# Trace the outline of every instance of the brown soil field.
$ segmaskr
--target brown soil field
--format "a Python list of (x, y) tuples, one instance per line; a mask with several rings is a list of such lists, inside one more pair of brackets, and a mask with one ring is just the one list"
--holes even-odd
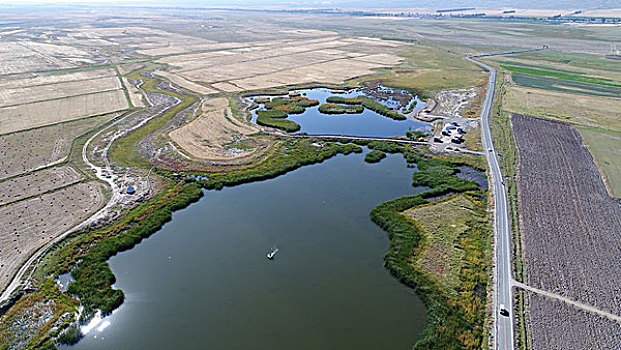
[(61, 166), (41, 170), (33, 173), (0, 182), (0, 206), (42, 193), (77, 182), (81, 179), (81, 175), (77, 171), (70, 167), (66, 166)]
[(12, 106), (67, 97), (121, 89), (121, 84), (119, 80), (116, 76), (95, 79), (61, 82), (52, 84), (6, 89), (0, 90), (0, 107)]
[[(170, 65), (168, 79), (194, 91), (189, 85), (198, 82), (209, 84), (215, 89), (219, 89), (226, 92), (269, 88), (278, 86), (318, 82), (337, 84), (354, 77), (373, 73), (372, 68), (398, 65), (403, 59), (393, 54), (386, 53), (387, 48), (396, 53), (404, 44), (368, 38), (345, 38), (329, 33), (325, 36), (308, 39), (260, 41), (207, 52), (170, 56), (157, 61)], [(181, 78), (189, 82), (184, 82)]]
[(98, 69), (94, 70), (87, 70), (61, 74), (53, 72), (43, 73), (35, 73), (23, 74), (18, 76), (4, 77), (0, 77), (0, 90), (19, 88), (67, 82), (76, 81), (80, 81), (96, 79), (107, 77), (112, 77), (116, 75), (115, 71), (111, 69)]
[(533, 293), (528, 292), (526, 299), (528, 314), (528, 328), (530, 332), (529, 347), (533, 350), (582, 349), (621, 349), (621, 324), (602, 316), (576, 308), (563, 302)]
[(87, 183), (80, 183), (30, 199), (0, 207), (0, 232), (0, 291), (5, 288), (13, 275), (34, 250), (57, 237), (61, 234), (91, 215), (104, 205), (105, 198), (102, 192), (102, 185), (96, 181)]
[(80, 64), (92, 62), (90, 54), (74, 47), (63, 45), (58, 45), (43, 43), (20, 41), (18, 42), (3, 42), (0, 48), (0, 75), (60, 69), (73, 68)]
[(607, 128), (614, 130), (621, 131), (621, 116), (620, 99), (607, 97), (590, 96), (514, 86), (507, 88), (503, 98), (503, 109), (513, 113), (525, 114), (544, 117), (583, 125)]
[(256, 126), (243, 123), (234, 119), (229, 106), (229, 101), (225, 98), (216, 98), (205, 101), (202, 106), (203, 113), (192, 121), (172, 131), (169, 135), (174, 142), (194, 157), (214, 161), (226, 161), (246, 157), (255, 153), (259, 146), (255, 140), (246, 138), (247, 135), (255, 133), (259, 131)]
[(0, 180), (28, 172), (60, 161), (67, 157), (72, 142), (74, 138), (90, 129), (102, 124), (114, 118), (117, 114), (111, 114), (105, 116), (88, 118), (41, 128), (4, 135), (0, 135)]
[[(527, 284), (537, 288), (549, 291), (617, 315), (621, 315), (621, 265), (618, 260), (621, 255), (621, 203), (609, 195), (591, 155), (583, 144), (579, 133), (570, 124), (513, 114), (512, 121), (519, 157), (518, 180), (519, 221), (521, 229), (523, 256)], [(568, 341), (562, 348), (571, 348), (569, 336), (571, 329), (568, 323), (563, 323), (557, 333), (541, 338), (543, 333), (530, 329), (530, 336), (535, 344), (544, 344), (551, 336)], [(564, 315), (551, 304), (543, 307), (551, 317), (561, 320)], [(529, 313), (530, 324), (540, 325), (544, 320), (535, 318), (542, 313)], [(603, 344), (593, 343), (591, 348), (607, 348)], [(605, 331), (619, 333), (617, 328)], [(555, 348), (546, 345), (541, 348)]]
[(0, 134), (12, 132), (61, 122), (91, 116), (105, 114), (117, 111), (125, 110), (129, 107), (123, 90), (115, 90), (104, 92), (70, 97), (54, 100), (45, 101), (11, 107), (0, 108)]

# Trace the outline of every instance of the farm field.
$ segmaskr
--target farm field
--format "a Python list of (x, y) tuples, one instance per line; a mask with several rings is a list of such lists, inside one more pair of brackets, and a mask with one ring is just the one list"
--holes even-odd
[(617, 349), (621, 347), (621, 325), (617, 322), (601, 316), (579, 309), (560, 301), (528, 292), (526, 299), (528, 314), (528, 328), (531, 332), (530, 349)]
[(77, 171), (70, 167), (66, 166), (59, 166), (45, 169), (22, 176), (0, 182), (0, 206), (9, 203), (18, 201), (22, 199), (72, 184), (80, 180), (81, 176)]
[[(574, 127), (563, 123), (514, 114), (512, 120), (516, 143), (519, 152), (518, 191), (523, 258), (525, 268), (526, 284), (555, 293), (617, 315), (621, 315), (621, 305), (618, 292), (621, 284), (614, 276), (621, 276), (621, 265), (617, 264), (621, 251), (621, 204), (609, 195), (589, 152), (583, 147), (581, 137)], [(541, 348), (556, 348), (548, 341), (552, 336), (563, 343), (563, 348), (571, 348), (574, 340), (566, 336), (574, 327), (575, 322), (561, 325), (556, 328), (557, 334), (544, 335), (538, 330), (529, 334), (533, 344), (540, 344)], [(545, 310), (547, 315), (560, 320), (565, 316), (552, 300), (544, 300), (534, 307)], [(531, 303), (526, 309), (528, 324), (541, 325), (545, 320), (535, 318), (543, 314), (535, 312)], [(591, 318), (580, 317), (580, 321), (585, 329), (594, 334), (600, 325), (593, 322)], [(618, 324), (609, 325), (605, 332), (618, 334)], [(606, 343), (593, 342), (595, 348), (607, 348)]]
[(103, 116), (83, 119), (35, 129), (0, 135), (0, 180), (35, 170), (61, 161), (67, 157), (72, 143), (75, 138), (92, 128), (102, 124), (114, 118), (118, 114), (110, 114)]
[(617, 97), (621, 96), (621, 87), (597, 84), (579, 81), (567, 80), (544, 76), (521, 73), (511, 73), (512, 81), (521, 86), (548, 90), (552, 91), (565, 92), (594, 96)]
[(4, 223), (0, 228), (0, 266), (2, 273), (0, 277), (0, 289), (4, 289), (15, 272), (34, 250), (52, 240), (90, 216), (106, 202), (102, 190), (102, 185), (97, 182), (88, 182), (80, 183), (30, 199), (0, 207), (0, 220)]
[[(288, 40), (260, 41), (246, 44), (232, 43), (226, 48), (216, 47), (207, 52), (168, 56), (157, 61), (169, 65), (167, 78), (188, 89), (203, 93), (215, 92), (219, 87), (225, 91), (230, 91), (232, 86), (245, 90), (264, 89), (287, 85), (293, 85), (317, 82), (339, 84), (351, 78), (372, 73), (374, 68), (397, 65), (403, 60), (394, 54), (386, 54), (386, 49), (396, 53), (403, 43), (366, 38), (344, 38), (329, 32), (320, 37), (308, 38), (304, 37)], [(195, 84), (199, 83), (211, 85), (211, 88)]]
[(225, 161), (250, 156), (255, 153), (260, 146), (255, 139), (246, 136), (260, 131), (255, 125), (247, 124), (234, 120), (229, 106), (229, 102), (226, 98), (220, 97), (219, 98), (209, 99), (202, 104), (202, 114), (190, 122), (172, 131), (169, 135), (174, 142), (191, 155), (196, 158), (214, 161)]
[(0, 62), (4, 62), (0, 67), (0, 75), (17, 74), (21, 73), (65, 69), (74, 68), (86, 63), (89, 64), (97, 62), (91, 54), (81, 49), (72, 46), (30, 41), (31, 42), (21, 41), (4, 41), (0, 47)]
[(613, 196), (621, 198), (621, 132), (603, 129), (578, 126), (577, 128), (581, 135), (584, 142), (587, 146), (592, 154), (598, 166), (603, 173), (606, 183), (610, 191)]
[(4, 89), (0, 92), (0, 107), (16, 106), (36, 102), (63, 98), (67, 97), (121, 89), (121, 85), (119, 79), (115, 76), (93, 79), (62, 82), (50, 84), (16, 88)]
[(117, 90), (81, 95), (58, 99), (38, 102), (10, 107), (6, 107), (0, 108), (0, 134), (13, 132), (62, 122), (91, 116), (100, 115), (124, 110), (129, 107), (126, 97), (122, 89)]

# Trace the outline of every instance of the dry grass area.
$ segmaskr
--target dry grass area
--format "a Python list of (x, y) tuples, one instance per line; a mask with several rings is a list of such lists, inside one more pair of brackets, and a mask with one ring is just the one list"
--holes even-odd
[[(621, 315), (621, 283), (618, 278), (621, 274), (619, 259), (621, 255), (621, 202), (610, 197), (592, 158), (574, 127), (568, 124), (525, 116), (513, 115), (512, 120), (516, 143), (519, 153), (518, 186), (519, 216), (522, 238), (523, 259), (525, 267), (526, 283), (534, 287), (552, 292), (617, 315)], [(574, 348), (575, 338), (572, 333), (576, 326), (564, 322), (555, 326), (555, 334), (545, 333), (538, 329), (529, 329), (531, 341), (542, 349), (563, 348)], [(530, 324), (543, 327), (546, 319), (552, 317), (557, 320), (563, 320), (566, 315), (561, 308), (557, 308), (545, 300), (544, 312), (537, 312), (532, 303), (527, 309)], [(589, 348), (608, 348), (603, 339), (594, 339)], [(608, 325), (604, 332), (619, 334), (619, 325)], [(592, 327), (581, 332), (597, 334), (596, 324), (591, 323)]]
[(468, 222), (474, 214), (474, 204), (461, 194), (441, 201), (406, 211), (405, 214), (418, 221), (425, 229), (425, 243), (417, 261), (423, 269), (431, 274), (448, 289), (456, 293), (460, 285), (459, 274), (464, 253), (463, 249), (459, 248), (459, 236), (469, 228)]
[(90, 116), (100, 115), (127, 109), (129, 106), (123, 90), (117, 90), (81, 95), (58, 99), (38, 102), (17, 106), (0, 108), (0, 134), (8, 133), (57, 123)]
[(10, 179), (6, 181), (0, 182), (0, 206), (42, 193), (61, 187), (63, 187), (80, 181), (81, 176), (77, 171), (70, 167), (66, 166), (60, 166), (42, 170), (18, 177)]
[(67, 157), (72, 143), (75, 138), (89, 130), (110, 120), (118, 115), (110, 114), (105, 116), (88, 118), (55, 125), (3, 135), (0, 135), (0, 180), (35, 170), (61, 161)]
[(41, 195), (41, 196), (0, 207), (0, 220), (3, 224), (0, 228), (0, 290), (4, 289), (21, 264), (27, 259), (34, 250), (50, 241), (96, 212), (105, 202), (101, 184), (97, 182), (90, 182), (86, 183), (80, 183)]
[(229, 102), (226, 98), (207, 99), (202, 106), (203, 113), (192, 121), (172, 131), (169, 135), (174, 142), (193, 157), (213, 161), (225, 161), (247, 157), (254, 154), (260, 147), (257, 141), (246, 136), (259, 131), (258, 127), (233, 119)]
[(620, 110), (621, 99), (605, 97), (581, 95), (515, 86), (507, 87), (503, 100), (503, 109), (509, 112), (548, 118), (587, 126), (607, 128), (621, 132), (621, 108)]
[[(201, 85), (195, 86), (198, 82), (210, 85), (212, 89), (228, 92), (239, 90), (251, 90), (271, 88), (279, 86), (318, 82), (337, 84), (351, 78), (372, 73), (374, 68), (398, 65), (403, 59), (393, 54), (387, 54), (388, 50), (395, 53), (405, 45), (401, 43), (367, 38), (345, 38), (328, 32), (322, 36), (302, 37), (291, 40), (278, 40), (237, 43), (215, 44), (204, 47), (207, 52), (168, 56), (157, 61), (169, 65), (167, 78), (191, 90), (201, 92), (194, 89), (209, 89)], [(210, 89), (202, 93), (211, 93)]]

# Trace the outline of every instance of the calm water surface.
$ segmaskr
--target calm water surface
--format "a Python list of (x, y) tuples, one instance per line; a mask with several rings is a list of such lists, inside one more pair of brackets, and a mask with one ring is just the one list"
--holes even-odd
[[(424, 108), (424, 103), (416, 97), (412, 100), (418, 102), (416, 107), (413, 112), (409, 114), (407, 120), (399, 121), (388, 118), (366, 109), (360, 114), (351, 114), (333, 115), (323, 114), (319, 112), (319, 106), (307, 108), (304, 113), (291, 115), (287, 118), (301, 125), (301, 132), (305, 132), (309, 134), (327, 134), (359, 136), (387, 137), (394, 136), (405, 136), (405, 133), (410, 130), (430, 130), (430, 123), (423, 122), (415, 119), (413, 115)], [(291, 92), (298, 92), (304, 94), (307, 98), (312, 99), (319, 100), (320, 104), (324, 104), (329, 96), (356, 97), (363, 94), (356, 89), (343, 93), (331, 93), (331, 89), (319, 88), (314, 89), (294, 90)], [(394, 106), (394, 101), (387, 101), (383, 104)], [(253, 122), (256, 122), (256, 109), (253, 113)]]
[[(383, 256), (388, 248), (387, 235), (369, 220), (369, 212), (376, 205), (386, 200), (417, 192), (410, 186), (413, 169), (407, 169), (401, 155), (390, 155), (378, 164), (366, 165), (361, 154), (335, 157), (321, 164), (305, 167), (272, 180), (207, 192), (202, 201), (173, 214), (173, 220), (160, 231), (131, 250), (114, 257), (109, 261), (118, 281), (114, 286), (125, 291), (126, 302), (105, 320), (110, 326), (92, 329), (75, 349), (409, 349), (426, 326), (426, 310), (415, 294), (392, 277), (383, 267)], [(274, 261), (267, 261), (266, 254), (271, 246), (276, 246), (280, 249)]]

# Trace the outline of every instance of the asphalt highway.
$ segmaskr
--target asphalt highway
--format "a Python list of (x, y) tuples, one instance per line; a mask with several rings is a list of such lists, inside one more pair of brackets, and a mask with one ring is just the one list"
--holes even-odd
[[(507, 197), (503, 176), (497, 158), (497, 154), (492, 139), (489, 123), (489, 115), (492, 107), (496, 78), (496, 70), (490, 66), (474, 60), (472, 56), (467, 59), (490, 72), (486, 97), (481, 114), (481, 127), (482, 141), (491, 175), (491, 188), (493, 192), (495, 209), (494, 222), (495, 243), (494, 258), (495, 266), (493, 276), (493, 302), (494, 338), (493, 349), (514, 349), (513, 306), (512, 288), (511, 235), (509, 223)], [(500, 314), (501, 304), (510, 313), (505, 316)]]

